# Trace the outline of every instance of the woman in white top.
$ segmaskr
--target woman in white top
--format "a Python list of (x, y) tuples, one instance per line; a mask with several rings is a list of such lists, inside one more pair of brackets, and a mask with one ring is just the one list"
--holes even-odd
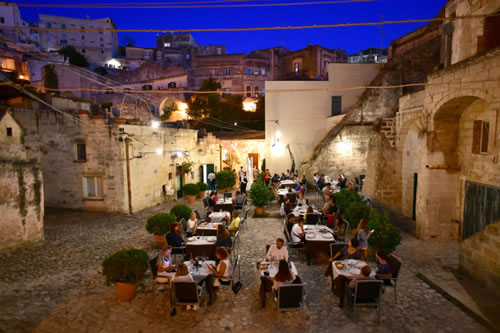
[(279, 260), (279, 265), (278, 272), (274, 278), (273, 284), (273, 288), (277, 294), (277, 292), (279, 287), (283, 285), (292, 283), (295, 279), (295, 277), (291, 271), (290, 270), (287, 261), (283, 260)]
[(214, 284), (215, 287), (220, 287), (221, 283), (227, 285), (229, 281), (229, 272), (230, 266), (228, 256), (228, 250), (223, 247), (218, 247), (216, 250), (216, 258), (219, 259), (219, 263), (216, 268), (213, 264), (207, 265), (207, 266), (210, 271), (214, 273), (215, 277)]
[(171, 250), (167, 248), (163, 248), (161, 253), (158, 257), (157, 262), (157, 276), (156, 278), (158, 283), (168, 283), (175, 273), (175, 265), (172, 266), (170, 256)]
[(193, 211), (190, 216), (190, 218), (187, 222), (188, 228), (187, 232), (186, 230), (187, 237), (191, 237), (192, 235), (196, 233), (197, 221), (196, 215)]

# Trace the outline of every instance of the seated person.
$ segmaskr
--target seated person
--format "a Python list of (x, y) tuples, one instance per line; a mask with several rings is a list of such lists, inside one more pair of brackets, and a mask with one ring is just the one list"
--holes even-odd
[(351, 181), (347, 181), (346, 186), (347, 189), (350, 190), (355, 190), (355, 188), (352, 182)]
[(287, 228), (289, 233), (291, 233), (292, 228), (294, 224), (298, 221), (298, 216), (296, 216), (292, 213), (289, 213), (287, 216)]
[(292, 211), (291, 205), (290, 201), (288, 197), (286, 197), (284, 203), (284, 208), (285, 212), (287, 215), (291, 213)]
[(224, 247), (228, 249), (231, 249), (232, 245), (232, 241), (231, 236), (227, 229), (221, 224), (220, 223), (217, 227), (217, 238), (215, 246), (218, 247)]
[(210, 194), (208, 199), (209, 203), (209, 207), (214, 207), (217, 201), (217, 193), (216, 191), (212, 191)]
[(274, 184), (278, 184), (280, 182), (280, 178), (278, 174), (275, 173), (271, 180), (272, 183)]
[(322, 174), (317, 183), (318, 188), (321, 190), (324, 188), (325, 184), (325, 179), (323, 174)]
[(323, 195), (331, 195), (333, 191), (333, 189), (331, 185), (331, 183), (326, 183), (322, 190)]
[[(361, 253), (358, 248), (359, 244), (358, 239), (354, 238), (350, 240), (349, 244), (345, 246), (338, 252), (332, 257), (328, 260), (331, 262), (338, 260), (354, 259), (361, 260)], [(332, 276), (333, 274), (333, 269), (332, 265), (328, 265), (326, 270), (325, 272), (325, 276)]]
[(173, 223), (171, 226), (170, 232), (167, 234), (166, 238), (168, 245), (172, 246), (173, 247), (181, 247), (185, 245), (185, 243), (182, 237), (182, 234), (180, 226), (178, 223)]
[(174, 274), (175, 270), (175, 265), (171, 265), (171, 257), (170, 259), (171, 250), (166, 247), (161, 250), (160, 254), (157, 258), (157, 275), (156, 279), (158, 283), (168, 283)]
[(325, 203), (322, 209), (322, 213), (325, 215), (328, 215), (330, 210), (331, 204), (332, 204), (331, 199), (329, 195), (325, 195), (324, 199)]
[(335, 236), (344, 236), (346, 228), (346, 224), (345, 224), (343, 219), (340, 215), (335, 217), (336, 222), (335, 225), (333, 232)]
[(226, 216), (227, 223), (229, 224), (228, 231), (231, 232), (232, 236), (236, 236), (235, 235), (239, 228), (240, 220), (239, 216), (237, 211), (233, 211), (232, 214), (233, 221), (230, 221), (229, 217)]
[(229, 265), (228, 253), (227, 249), (223, 247), (218, 247), (216, 250), (216, 258), (220, 261), (216, 268), (213, 264), (207, 265), (207, 266), (210, 271), (214, 273), (215, 278), (214, 285), (215, 287), (219, 287), (221, 284), (225, 285), (229, 285), (230, 282), (229, 277), (230, 263)]
[(187, 222), (188, 229), (186, 232), (187, 237), (191, 237), (192, 235), (196, 233), (196, 230), (198, 222), (195, 212), (192, 212), (188, 221)]
[(338, 186), (342, 189), (346, 188), (346, 182), (347, 180), (341, 176), (338, 179)]
[[(376, 277), (380, 279), (388, 279), (392, 278), (392, 274), (393, 272), (390, 259), (388, 255), (383, 251), (379, 250), (376, 254), (376, 260), (377, 266), (376, 273)], [(384, 280), (385, 284), (390, 284), (390, 280)]]
[(279, 261), (283, 260), (288, 261), (288, 249), (282, 245), (284, 245), (284, 240), (280, 238), (276, 239), (276, 244), (271, 245), (268, 250), (266, 256), (266, 260), (271, 261)]
[(233, 204), (240, 206), (242, 206), (244, 202), (245, 198), (244, 194), (243, 196), (240, 191), (237, 191), (236, 194), (235, 198), (233, 198)]
[(352, 276), (347, 277), (351, 280), (349, 283), (347, 290), (348, 300), (348, 304), (353, 304), (353, 298), (355, 293), (354, 293), (357, 286), (358, 281), (367, 280), (374, 280), (372, 279), (374, 278), (370, 277), (371, 272), (371, 268), (367, 265), (366, 265), (362, 267), (360, 271), (360, 275), (354, 277)]
[(277, 296), (277, 294), (278, 288), (286, 284), (291, 284), (295, 279), (295, 278), (294, 274), (290, 271), (288, 263), (284, 260), (280, 260), (279, 262), (278, 273), (275, 275), (273, 283), (273, 288)]
[(302, 187), (306, 188), (305, 187), (307, 186), (307, 179), (305, 175), (305, 173), (302, 178), (301, 183)]
[(305, 232), (303, 227), (304, 225), (304, 219), (301, 217), (299, 217), (298, 222), (293, 225), (291, 233), (292, 242), (294, 243), (294, 247), (302, 247), (304, 246), (303, 242), (305, 241)]
[[(189, 274), (188, 268), (185, 264), (181, 262), (177, 266), (176, 272), (174, 278), (173, 276), (173, 281), (188, 282), (194, 281), (192, 276), (193, 275)], [(186, 305), (186, 310), (197, 310), (199, 309), (199, 305)]]

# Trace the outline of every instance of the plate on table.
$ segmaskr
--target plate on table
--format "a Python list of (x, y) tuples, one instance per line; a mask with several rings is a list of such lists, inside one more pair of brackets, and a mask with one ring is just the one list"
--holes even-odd
[(315, 233), (311, 232), (310, 232), (306, 234), (308, 235), (307, 236), (311, 239), (315, 238)]
[(329, 233), (322, 233), (321, 236), (326, 239), (333, 239), (333, 236)]
[(206, 227), (207, 225), (207, 223), (202, 223), (198, 226), (201, 227)]
[(259, 266), (260, 270), (267, 270), (269, 268), (269, 264), (265, 264), (261, 263)]
[(350, 274), (355, 275), (359, 275), (360, 273), (360, 269), (356, 268), (349, 268), (348, 271)]
[(194, 241), (198, 238), (196, 237), (191, 237), (187, 239), (189, 240), (187, 241), (192, 242)]
[(215, 242), (216, 240), (216, 236), (210, 236), (209, 238), (208, 236), (208, 241)]

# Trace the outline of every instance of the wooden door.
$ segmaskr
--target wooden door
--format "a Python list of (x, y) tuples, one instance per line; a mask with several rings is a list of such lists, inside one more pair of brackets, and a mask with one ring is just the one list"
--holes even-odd
[(176, 174), (176, 180), (177, 198), (179, 199), (183, 197), (183, 193), (182, 188), (183, 184), (182, 169), (181, 167), (177, 167)]
[(465, 185), (465, 194), (464, 217), (462, 232), (462, 239), (465, 239), (480, 231), (489, 224), (500, 218), (500, 188), (482, 184), (467, 181)]
[(414, 178), (413, 191), (413, 195), (412, 214), (412, 220), (416, 221), (416, 209), (417, 193), (418, 177), (418, 173), (414, 173)]
[(253, 158), (253, 168), (259, 168), (258, 163), (258, 155), (259, 157), (258, 153), (249, 153), (248, 156), (249, 158)]

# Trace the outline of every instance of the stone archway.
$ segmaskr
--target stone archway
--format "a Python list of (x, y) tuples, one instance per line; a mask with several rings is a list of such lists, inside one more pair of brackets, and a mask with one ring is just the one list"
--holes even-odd
[(417, 237), (425, 239), (431, 238), (450, 239), (459, 239), (460, 224), (463, 218), (464, 189), (465, 179), (470, 177), (471, 169), (469, 165), (472, 158), (472, 130), (474, 120), (481, 117), (488, 112), (489, 106), (482, 98), (475, 96), (462, 96), (453, 98), (445, 102), (438, 103), (439, 107), (435, 107), (431, 115), (431, 121), (424, 145), (423, 163), (420, 163), (418, 191), (422, 194), (417, 197)]

